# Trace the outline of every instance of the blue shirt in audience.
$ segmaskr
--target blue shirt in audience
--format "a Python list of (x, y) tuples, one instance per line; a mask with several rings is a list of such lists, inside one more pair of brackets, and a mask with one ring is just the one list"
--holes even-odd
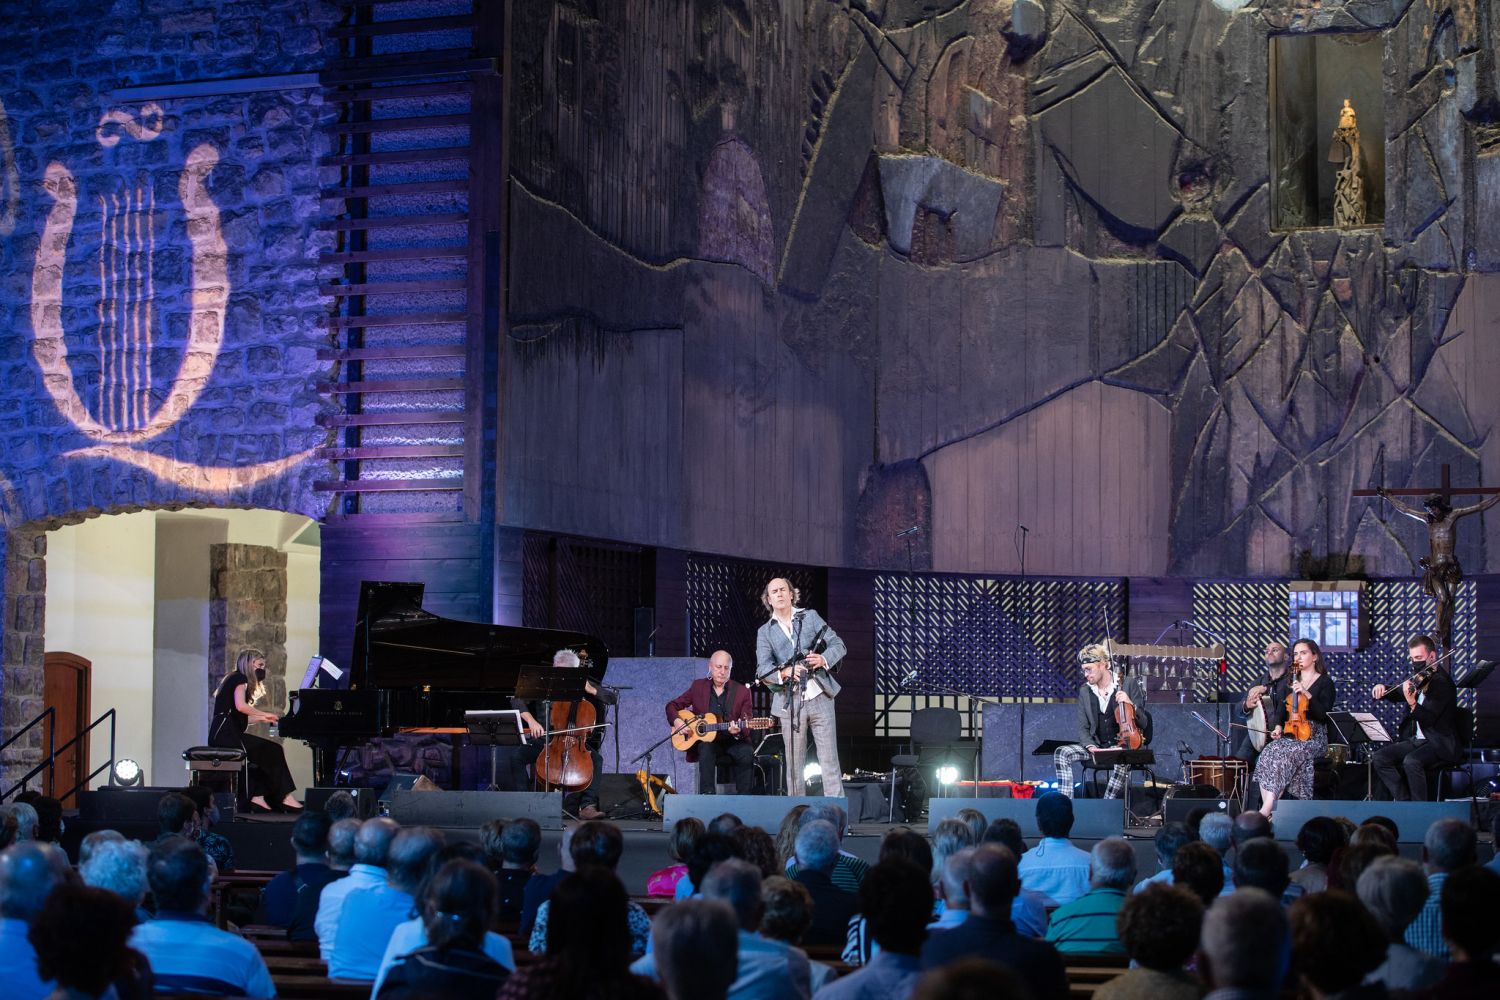
[(1044, 838), (1018, 860), (1018, 871), (1023, 888), (1044, 896), (1047, 906), (1059, 906), (1075, 900), (1089, 891), (1090, 854), (1075, 847), (1065, 838)]
[(414, 901), (410, 895), (387, 884), (351, 892), (345, 898), (334, 944), (328, 959), (328, 978), (347, 981), (372, 982), (377, 974), (388, 943), (397, 926), (406, 921), (413, 915)]
[(817, 1000), (885, 1000), (910, 997), (922, 973), (921, 960), (917, 955), (906, 955), (883, 951), (874, 955), (865, 967), (827, 984), (816, 993)]
[(40, 980), (36, 966), (36, 953), (27, 936), (29, 922), (15, 918), (2, 918), (0, 922), (0, 982), (4, 983), (8, 1000), (41, 1000), (52, 992), (55, 984)]
[[(738, 961), (735, 979), (728, 992), (728, 1000), (781, 1000), (785, 998), (807, 998), (811, 995), (810, 964), (806, 954), (799, 949), (784, 943), (764, 938), (757, 934), (740, 930), (738, 934)], [(630, 968), (637, 975), (656, 979), (655, 955), (648, 953), (635, 961)]]
[(130, 946), (144, 955), (150, 964), (158, 993), (212, 993), (260, 998), (275, 997), (275, 989), (264, 961), (254, 946), (239, 936), (217, 928), (205, 917), (195, 913), (161, 911), (152, 921), (135, 926), (129, 941)]

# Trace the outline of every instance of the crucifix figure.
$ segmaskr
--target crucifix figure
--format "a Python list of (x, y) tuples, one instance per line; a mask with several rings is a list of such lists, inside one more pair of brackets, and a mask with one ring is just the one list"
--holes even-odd
[[(1437, 602), (1436, 639), (1444, 651), (1451, 648), (1452, 615), (1458, 587), (1462, 579), (1462, 570), (1456, 556), (1456, 523), (1465, 516), (1482, 512), (1500, 503), (1500, 490), (1489, 488), (1454, 489), (1451, 484), (1449, 466), (1445, 464), (1441, 470), (1442, 485), (1437, 490), (1413, 489), (1394, 490), (1384, 489), (1354, 491), (1355, 496), (1378, 496), (1390, 502), (1400, 513), (1423, 522), (1428, 528), (1429, 554), (1418, 561), (1424, 569), (1423, 590)], [(1451, 504), (1454, 493), (1490, 494), (1479, 503), (1456, 508)], [(1398, 500), (1398, 496), (1420, 495), (1427, 494), (1420, 509)]]

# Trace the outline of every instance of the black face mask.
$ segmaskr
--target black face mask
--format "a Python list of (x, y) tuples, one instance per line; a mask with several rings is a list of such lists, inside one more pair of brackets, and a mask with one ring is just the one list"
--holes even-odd
[(266, 669), (263, 667), (259, 667), (254, 670), (255, 679), (257, 683), (264, 682), (266, 675)]

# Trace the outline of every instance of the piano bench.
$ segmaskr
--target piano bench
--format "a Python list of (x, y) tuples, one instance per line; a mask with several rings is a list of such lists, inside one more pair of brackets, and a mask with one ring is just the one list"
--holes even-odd
[(190, 785), (204, 784), (204, 777), (218, 777), (228, 786), (230, 793), (238, 797), (241, 781), (247, 758), (246, 753), (241, 749), (210, 746), (198, 746), (183, 750), (182, 756), (190, 773)]

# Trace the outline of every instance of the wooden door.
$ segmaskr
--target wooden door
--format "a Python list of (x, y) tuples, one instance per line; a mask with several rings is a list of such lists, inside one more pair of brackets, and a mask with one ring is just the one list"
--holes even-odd
[[(47, 652), (44, 658), (44, 705), (55, 710), (55, 727), (54, 746), (61, 747), (85, 728), (90, 721), (91, 662), (75, 654), (64, 652)], [(56, 795), (72, 788), (82, 780), (88, 769), (88, 740), (84, 739), (58, 756), (51, 780), (44, 784), (47, 794)], [(62, 800), (65, 808), (75, 808), (75, 796)]]

